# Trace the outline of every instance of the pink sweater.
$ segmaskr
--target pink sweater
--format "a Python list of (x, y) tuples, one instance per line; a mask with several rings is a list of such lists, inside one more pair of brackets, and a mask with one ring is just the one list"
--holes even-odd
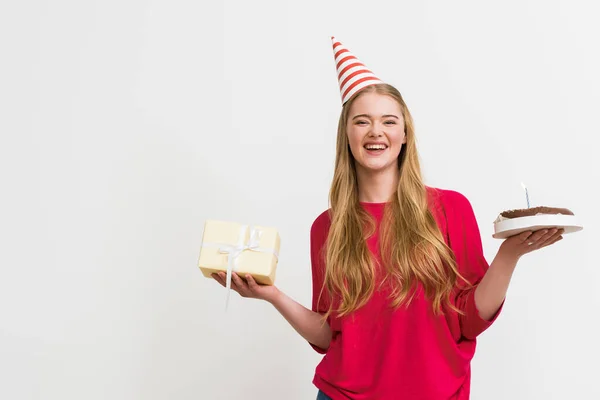
[[(315, 372), (313, 383), (334, 400), (350, 399), (357, 400), (465, 400), (469, 399), (471, 370), (470, 365), (476, 346), (476, 337), (490, 326), (499, 315), (500, 309), (489, 322), (480, 317), (474, 301), (474, 289), (466, 290), (456, 289), (455, 304), (465, 315), (448, 310), (445, 315), (434, 316), (430, 303), (419, 286), (417, 294), (408, 308), (391, 309), (385, 291), (377, 291), (366, 305), (349, 316), (341, 318), (331, 317), (329, 323), (332, 330), (332, 340), (327, 351), (310, 343), (315, 350), (324, 355)], [(478, 284), (489, 266), (483, 254), (480, 233), (472, 207), (468, 200), (459, 192), (428, 187), (429, 206), (446, 240), (455, 254), (461, 274), (472, 283)], [(313, 279), (313, 295), (312, 310), (324, 313), (328, 305), (325, 291), (319, 305), (317, 301), (324, 274), (324, 265), (322, 251), (330, 224), (328, 210), (314, 220), (311, 230), (311, 255)], [(360, 203), (364, 208), (380, 222), (385, 203)], [(378, 258), (378, 232), (366, 242), (373, 256)]]

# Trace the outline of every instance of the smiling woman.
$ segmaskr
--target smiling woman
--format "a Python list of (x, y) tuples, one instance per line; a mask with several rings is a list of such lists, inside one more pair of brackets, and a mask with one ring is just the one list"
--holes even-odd
[[(559, 240), (561, 232), (556, 230), (537, 232), (532, 236), (519, 235), (505, 240), (491, 266), (485, 260), (478, 225), (471, 205), (465, 196), (455, 191), (425, 186), (422, 180), (411, 113), (398, 90), (377, 78), (339, 42), (332, 39), (342, 102), (342, 108), (338, 124), (334, 173), (329, 195), (331, 206), (314, 220), (310, 232), (313, 292), (311, 309), (302, 306), (275, 287), (258, 285), (249, 274), (243, 279), (234, 273), (232, 288), (243, 296), (268, 300), (313, 348), (324, 356), (316, 368), (313, 382), (319, 390), (318, 399), (405, 399), (467, 400), (470, 396), (471, 362), (475, 352), (477, 337), (491, 325), (500, 313), (512, 273), (521, 255)], [(526, 240), (538, 242), (540, 246), (528, 246)], [(224, 286), (225, 276), (214, 276)]]

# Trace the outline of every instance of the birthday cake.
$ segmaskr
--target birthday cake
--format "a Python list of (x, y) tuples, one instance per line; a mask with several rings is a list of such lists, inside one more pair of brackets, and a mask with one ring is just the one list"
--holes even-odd
[(507, 210), (500, 213), (494, 222), (494, 232), (493, 237), (503, 239), (529, 230), (533, 231), (543, 229), (559, 228), (564, 230), (564, 233), (569, 233), (581, 230), (582, 226), (577, 221), (574, 214), (571, 210), (564, 208), (540, 206), (523, 209), (517, 209)]

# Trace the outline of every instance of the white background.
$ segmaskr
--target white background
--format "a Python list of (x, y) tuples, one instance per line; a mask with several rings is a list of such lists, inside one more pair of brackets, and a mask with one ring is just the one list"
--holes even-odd
[(328, 207), (327, 197), (332, 174), (340, 100), (330, 38), (333, 34), (381, 78), (399, 88), (414, 116), (425, 181), (428, 185), (460, 191), (472, 202), (480, 227), (487, 259), (491, 262), (501, 241), (491, 238), (494, 219), (501, 210), (526, 207), (521, 181), (527, 184), (532, 205), (568, 207), (582, 219), (585, 230), (567, 236), (555, 246), (525, 256), (518, 265), (501, 318), (481, 336), (473, 365), (472, 399), (598, 399), (600, 276), (596, 250), (599, 242), (596, 185), (600, 177), (597, 155), (600, 97), (597, 8), (592, 1), (334, 2), (63, 1), (4, 1), (0, 7), (0, 241), (0, 399), (313, 399), (317, 391), (310, 382), (320, 358), (268, 303), (232, 296), (229, 312), (224, 312), (225, 290), (198, 271), (197, 260), (205, 219), (222, 219), (278, 227), (282, 240), (276, 285), (299, 302), (310, 307), (309, 229), (315, 217)]

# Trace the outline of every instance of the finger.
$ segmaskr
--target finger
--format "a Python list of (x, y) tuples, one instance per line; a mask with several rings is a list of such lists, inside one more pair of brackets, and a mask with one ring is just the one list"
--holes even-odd
[(549, 246), (563, 239), (562, 235), (559, 235), (555, 237), (546, 244), (543, 246)]
[(555, 243), (560, 240), (562, 240), (562, 234), (564, 233), (564, 229), (554, 228), (555, 229), (550, 229), (548, 233), (542, 238), (533, 246), (531, 246), (532, 250), (536, 249), (540, 249), (548, 246)]
[(522, 237), (521, 244), (528, 248), (535, 243), (536, 239), (535, 232), (531, 231), (528, 231), (528, 235), (525, 235)]
[(226, 273), (221, 271), (221, 272), (218, 273), (218, 275), (220, 279), (226, 287), (227, 276)]
[(531, 236), (534, 233), (531, 231), (525, 231), (517, 235), (517, 239), (519, 243), (523, 243), (527, 241)]
[(232, 284), (236, 284), (235, 285), (237, 289), (240, 293), (245, 292), (248, 290), (247, 284), (241, 279), (237, 273), (233, 272), (232, 275)]
[(247, 274), (246, 276), (246, 280), (248, 284), (249, 289), (254, 292), (259, 288), (259, 286), (258, 284), (250, 274)]
[(557, 229), (546, 229), (542, 231), (545, 233), (538, 238), (537, 238), (536, 242), (538, 245), (542, 245), (544, 244), (556, 233)]
[(554, 242), (556, 238), (560, 236), (562, 234), (560, 230), (558, 229), (552, 229), (545, 235), (539, 240), (541, 248)]
[[(227, 287), (226, 283), (227, 279), (227, 274), (224, 272), (222, 271), (218, 273), (218, 274), (220, 281), (224, 287)], [(233, 274), (230, 287), (237, 292), (238, 292), (238, 289), (233, 280)]]
[(558, 228), (553, 228), (549, 230), (548, 231), (545, 236), (541, 239), (548, 239), (555, 236), (557, 234), (558, 230)]
[(547, 229), (542, 229), (535, 232), (534, 233), (530, 239), (530, 241), (535, 242), (533, 243), (538, 242), (544, 238), (548, 234), (549, 230)]
[(216, 273), (211, 274), (211, 275), (218, 283), (224, 287), (226, 286), (225, 283), (225, 281)]
[(545, 237), (545, 236), (548, 232), (548, 229), (541, 229), (543, 230), (538, 230), (533, 233), (526, 241), (526, 245), (527, 245), (529, 249), (534, 249), (539, 247), (542, 243), (541, 239)]

